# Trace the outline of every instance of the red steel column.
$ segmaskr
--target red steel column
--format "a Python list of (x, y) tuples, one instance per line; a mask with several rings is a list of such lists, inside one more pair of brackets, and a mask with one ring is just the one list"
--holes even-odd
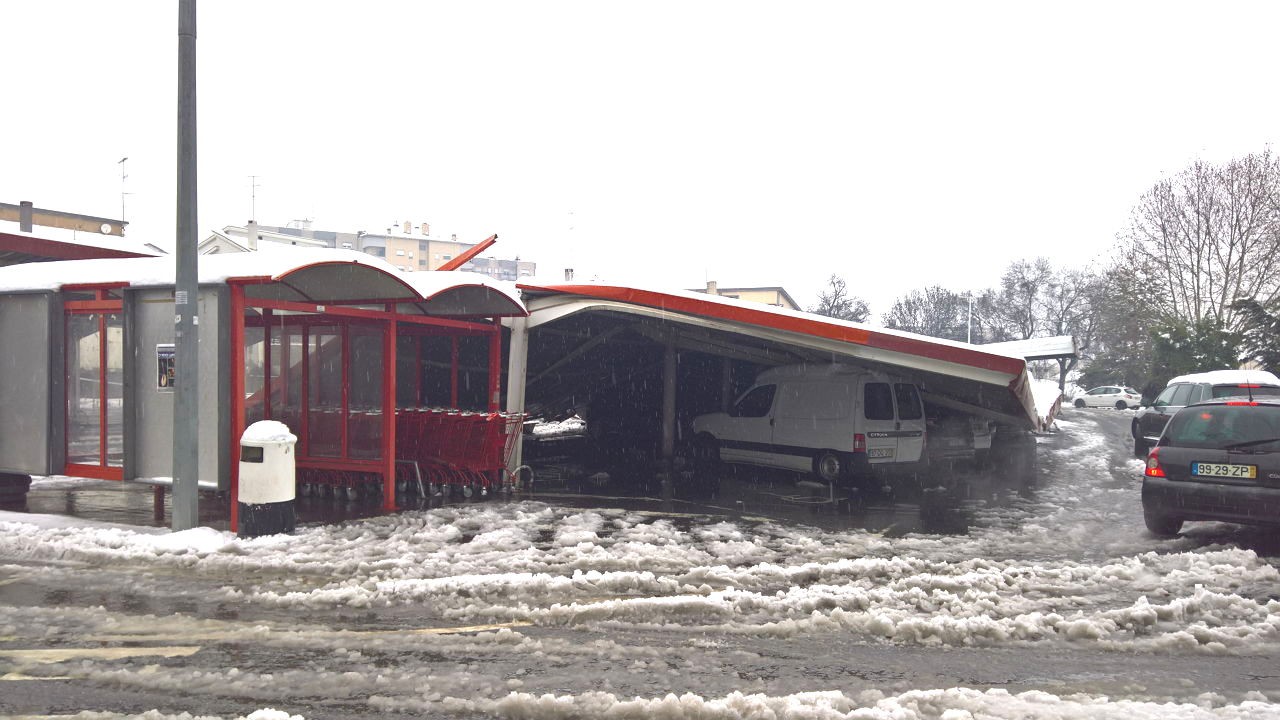
[(339, 457), (344, 460), (349, 459), (348, 438), (350, 383), (349, 365), (350, 361), (350, 349), (349, 322), (344, 322), (340, 325), (341, 401), (340, 420), (341, 418), (339, 439), (340, 443)]
[(451, 343), (451, 399), (450, 406), (454, 408), (458, 408), (458, 387), (459, 343), (457, 335), (450, 337)]
[(500, 411), (501, 379), (501, 321), (495, 318), (493, 330), (490, 336), (489, 361), (488, 373), (489, 377), (488, 388), (488, 411), (493, 412)]
[[(397, 323), (394, 317), (384, 326), (383, 349), (383, 390), (382, 397), (383, 413), (382, 424), (383, 438), (382, 457), (384, 465), (383, 500), (383, 510), (395, 510), (396, 468), (396, 401), (397, 367), (396, 348)], [(388, 312), (394, 312), (394, 305), (388, 305)]]
[(264, 347), (263, 362), (264, 366), (263, 403), (263, 419), (268, 420), (272, 419), (272, 353), (271, 348), (273, 311), (266, 308), (263, 312), (264, 334)]

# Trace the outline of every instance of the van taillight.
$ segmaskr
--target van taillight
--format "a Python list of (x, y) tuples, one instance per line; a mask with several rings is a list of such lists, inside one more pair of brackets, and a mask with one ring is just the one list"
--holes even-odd
[(1146, 463), (1145, 476), (1165, 478), (1166, 474), (1160, 465), (1158, 457), (1159, 452), (1159, 448), (1154, 448), (1149, 453)]
[(853, 452), (858, 452), (865, 453), (867, 448), (866, 443), (866, 438), (864, 434), (858, 433), (854, 435)]

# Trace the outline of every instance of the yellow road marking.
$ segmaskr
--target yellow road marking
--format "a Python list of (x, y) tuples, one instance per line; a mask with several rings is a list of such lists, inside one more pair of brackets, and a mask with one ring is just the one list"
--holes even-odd
[(16, 672), (11, 672), (0, 676), (0, 681), (34, 681), (57, 680), (69, 680), (73, 678), (67, 676), (31, 676)]
[(42, 664), (62, 662), (73, 659), (83, 658), (104, 659), (117, 659), (148, 656), (177, 657), (191, 656), (200, 650), (200, 646), (169, 646), (165, 647), (76, 648), (39, 648), (0, 650), (0, 657), (30, 663)]

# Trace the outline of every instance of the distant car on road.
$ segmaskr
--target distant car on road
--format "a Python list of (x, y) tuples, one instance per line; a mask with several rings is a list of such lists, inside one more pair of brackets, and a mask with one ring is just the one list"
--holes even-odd
[(1151, 405), (1140, 409), (1131, 424), (1135, 457), (1146, 457), (1148, 449), (1154, 445), (1171, 417), (1181, 408), (1191, 404), (1215, 398), (1240, 397), (1251, 398), (1280, 396), (1280, 379), (1270, 372), (1255, 370), (1220, 370), (1174, 377)]
[(1123, 386), (1101, 386), (1092, 389), (1074, 399), (1073, 403), (1076, 408), (1093, 407), (1113, 407), (1118, 409), (1137, 408), (1141, 403), (1141, 393), (1131, 387)]
[(1280, 397), (1260, 397), (1254, 400), (1239, 399), (1215, 400), (1189, 405), (1174, 414), (1156, 445), (1148, 455), (1142, 488), (1142, 503), (1147, 530), (1158, 536), (1175, 536), (1187, 520), (1221, 520), (1247, 524), (1280, 525)]

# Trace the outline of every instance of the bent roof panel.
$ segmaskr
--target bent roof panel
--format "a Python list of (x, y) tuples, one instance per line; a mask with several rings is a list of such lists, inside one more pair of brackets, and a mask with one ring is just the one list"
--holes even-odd
[(1026, 362), (1022, 358), (984, 350), (977, 346), (840, 320), (784, 308), (689, 291), (661, 291), (606, 285), (557, 285), (537, 286), (520, 284), (520, 288), (532, 297), (572, 297), (597, 300), (605, 304), (628, 305), (709, 320), (723, 326), (751, 329), (781, 338), (808, 339), (851, 356), (1004, 388), (1006, 400), (994, 404), (1020, 408), (1029, 426), (1038, 427), (1039, 421), (1026, 370)]

